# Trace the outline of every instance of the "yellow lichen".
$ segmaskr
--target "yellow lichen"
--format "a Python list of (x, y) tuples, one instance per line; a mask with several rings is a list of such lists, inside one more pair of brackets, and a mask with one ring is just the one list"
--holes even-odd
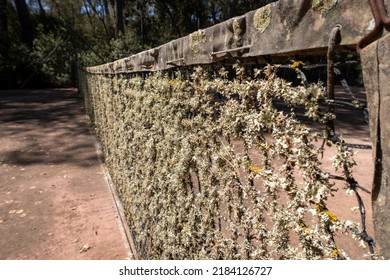
[(260, 8), (255, 12), (254, 19), (254, 25), (257, 30), (262, 33), (266, 30), (270, 23), (271, 19), (271, 9), (270, 5), (266, 5), (266, 6)]
[(333, 213), (331, 211), (327, 210), (326, 213), (329, 217), (332, 222), (336, 222), (337, 220), (337, 216)]
[(297, 61), (293, 60), (291, 65), (290, 68), (294, 69), (298, 68), (303, 65), (303, 62), (301, 61)]
[(255, 174), (259, 174), (262, 170), (260, 167), (256, 166), (250, 166), (249, 170)]
[(336, 3), (337, 5), (338, 0), (313, 0), (312, 4), (312, 8), (316, 11), (322, 13), (320, 14), (325, 14), (330, 10), (335, 7)]
[(199, 30), (189, 35), (189, 45), (191, 49), (191, 50), (195, 51), (197, 46), (201, 44), (206, 42), (206, 35), (204, 30)]

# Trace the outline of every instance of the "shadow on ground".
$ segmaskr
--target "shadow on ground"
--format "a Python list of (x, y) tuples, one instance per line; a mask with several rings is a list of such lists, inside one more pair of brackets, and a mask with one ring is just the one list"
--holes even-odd
[(88, 148), (91, 144), (82, 140), (90, 134), (89, 127), (86, 122), (85, 115), (80, 105), (81, 101), (81, 97), (75, 89), (58, 89), (56, 90), (7, 91), (0, 91), (0, 123), (1, 131), (0, 138), (3, 145), (7, 145), (7, 149), (3, 149), (0, 153), (0, 160), (3, 164), (18, 165), (27, 165), (43, 163), (56, 164), (71, 162), (77, 165), (84, 166), (90, 165), (91, 161), (96, 161), (96, 154), (90, 154)]
[(96, 142), (89, 129), (89, 122), (84, 112), (81, 98), (76, 89), (49, 89), (46, 90), (0, 91), (0, 247), (0, 259), (123, 259), (129, 256), (128, 248), (123, 238), (123, 232), (115, 205), (96, 147)]

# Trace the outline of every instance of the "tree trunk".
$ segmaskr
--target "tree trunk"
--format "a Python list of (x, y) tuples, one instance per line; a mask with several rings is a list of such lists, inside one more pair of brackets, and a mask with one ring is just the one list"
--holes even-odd
[[(92, 0), (87, 0), (88, 3), (92, 10), (95, 14), (97, 18), (101, 21), (105, 30), (107, 37), (110, 37), (110, 34), (105, 21), (105, 11), (103, 17), (101, 17), (101, 16), (96, 8), (91, 1)], [(84, 3), (85, 5), (85, 2)]]
[(2, 58), (4, 65), (7, 65), (8, 55), (8, 50), (10, 46), (10, 43), (8, 31), (7, 8), (7, 1), (5, 0), (0, 0), (0, 54)]
[(15, 0), (15, 4), (17, 11), (18, 16), (21, 27), (21, 36), (22, 42), (24, 42), (28, 47), (32, 48), (34, 36), (33, 38), (33, 28), (30, 19), (29, 11), (27, 6), (25, 0)]
[(40, 15), (44, 17), (46, 14), (42, 4), (41, 0), (36, 1), (38, 2), (39, 7), (40, 11)]
[(111, 15), (110, 14), (109, 6), (107, 0), (103, 0), (103, 4), (105, 16), (106, 18), (110, 18)]
[(237, 0), (231, 0), (229, 3), (227, 14), (227, 18), (225, 19), (229, 19), (235, 16), (236, 14)]
[(93, 36), (96, 37), (96, 33), (93, 22), (91, 18), (91, 16), (88, 10), (88, 8), (85, 2), (84, 3), (83, 2), (84, 6), (88, 19), (90, 23)]
[(160, 1), (157, 1), (165, 10), (171, 20), (172, 24), (172, 25), (176, 31), (177, 35), (177, 37), (182, 37), (182, 34), (180, 29), (177, 23), (177, 17), (175, 18), (172, 13), (169, 6), (167, 5), (166, 1), (162, 0), (158, 0)]
[(123, 4), (122, 0), (115, 0), (115, 24), (116, 38), (118, 38), (122, 37), (125, 33), (124, 23), (123, 14)]
[[(112, 10), (110, 10), (110, 5), (108, 1), (107, 0), (103, 0), (103, 4), (105, 13), (105, 18), (106, 24), (109, 34), (109, 36), (110, 38), (114, 36), (115, 32), (113, 21), (113, 17)], [(113, 4), (112, 7), (114, 7)]]

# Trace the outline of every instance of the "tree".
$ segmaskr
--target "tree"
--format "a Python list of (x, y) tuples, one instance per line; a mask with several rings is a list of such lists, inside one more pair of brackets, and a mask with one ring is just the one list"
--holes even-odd
[(5, 0), (0, 0), (0, 54), (2, 58), (4, 65), (8, 59), (8, 51), (10, 44), (9, 36), (8, 32), (7, 5), (7, 1)]
[(229, 3), (227, 13), (227, 19), (234, 17), (237, 14), (235, 14), (237, 6), (237, 4), (238, 0), (230, 0)]
[(39, 7), (40, 15), (44, 17), (46, 14), (46, 13), (43, 7), (42, 2), (41, 0), (37, 0), (38, 5)]
[(115, 60), (187, 35), (199, 29), (205, 28), (218, 23), (228, 18), (239, 15), (275, 0), (129, 0), (0, 0), (0, 78), (6, 80), (0, 86), (15, 87), (24, 82), (32, 73), (36, 73), (30, 84), (43, 85), (60, 86), (69, 85), (72, 76), (69, 72), (71, 60), (79, 62), (84, 65), (95, 65)]
[(121, 0), (115, 0), (115, 26), (116, 38), (120, 38), (120, 37), (125, 35), (124, 21), (123, 14), (123, 1)]
[(34, 36), (33, 38), (33, 27), (30, 18), (30, 14), (26, 3), (25, 0), (15, 0), (15, 4), (21, 28), (21, 36), (22, 42), (23, 42), (30, 48), (32, 48)]

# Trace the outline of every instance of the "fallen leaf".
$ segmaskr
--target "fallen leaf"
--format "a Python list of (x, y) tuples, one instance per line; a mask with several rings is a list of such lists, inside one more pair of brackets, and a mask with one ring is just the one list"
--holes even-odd
[(81, 248), (80, 253), (82, 253), (88, 251), (91, 247), (87, 244), (86, 244)]

